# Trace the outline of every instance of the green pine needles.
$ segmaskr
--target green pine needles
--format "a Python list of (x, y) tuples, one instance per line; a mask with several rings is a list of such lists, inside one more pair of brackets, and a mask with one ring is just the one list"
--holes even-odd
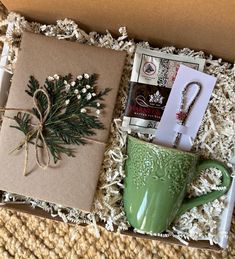
[[(17, 129), (24, 133), (27, 142), (36, 145), (40, 148), (40, 143), (44, 142), (53, 158), (55, 164), (60, 159), (62, 154), (74, 157), (76, 150), (68, 145), (82, 145), (86, 144), (85, 138), (89, 137), (95, 134), (95, 129), (103, 129), (104, 125), (99, 121), (99, 115), (105, 104), (99, 102), (104, 100), (102, 99), (111, 89), (105, 89), (97, 92), (95, 84), (97, 78), (95, 74), (90, 75), (86, 74), (80, 75), (73, 81), (71, 73), (65, 76), (54, 75), (47, 78), (43, 87), (41, 88), (38, 81), (31, 75), (26, 92), (28, 95), (37, 100), (37, 107), (34, 107), (31, 112), (33, 116), (29, 113), (25, 113), (21, 111), (13, 118), (17, 125), (12, 127)], [(43, 122), (41, 129), (41, 134), (36, 135), (38, 133), (33, 122), (33, 117), (35, 117)], [(37, 91), (39, 89), (43, 89), (47, 94), (47, 97), (43, 92)], [(24, 143), (17, 148), (19, 149), (23, 148)], [(50, 102), (50, 106), (49, 108), (48, 97)]]

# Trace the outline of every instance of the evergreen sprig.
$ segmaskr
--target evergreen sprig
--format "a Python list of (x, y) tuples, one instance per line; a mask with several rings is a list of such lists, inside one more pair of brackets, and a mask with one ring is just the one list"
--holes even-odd
[[(45, 80), (44, 88), (48, 94), (51, 104), (51, 108), (45, 122), (44, 121), (42, 132), (43, 136), (55, 163), (59, 160), (61, 160), (61, 155), (64, 154), (74, 157), (75, 153), (75, 149), (68, 146), (71, 145), (82, 145), (86, 144), (85, 138), (95, 134), (95, 129), (103, 129), (104, 125), (100, 121), (98, 117), (100, 111), (104, 108), (104, 104), (100, 103), (110, 90), (109, 88), (96, 92), (96, 82), (97, 78), (95, 74), (90, 75), (86, 74), (80, 75), (73, 82), (71, 73), (65, 76), (57, 76), (59, 75), (50, 76)], [(36, 133), (28, 134), (33, 131), (32, 119), (30, 115), (19, 111), (14, 120), (18, 126), (10, 126), (22, 132), (27, 136), (30, 135), (28, 142), (34, 144), (33, 140), (36, 138)], [(48, 102), (46, 96), (40, 92), (37, 95), (37, 104), (42, 115), (44, 115), (48, 107)], [(40, 89), (39, 82), (32, 76), (30, 76), (26, 93), (32, 97), (33, 97), (36, 90)], [(32, 111), (40, 120), (40, 116), (37, 109), (33, 108)]]

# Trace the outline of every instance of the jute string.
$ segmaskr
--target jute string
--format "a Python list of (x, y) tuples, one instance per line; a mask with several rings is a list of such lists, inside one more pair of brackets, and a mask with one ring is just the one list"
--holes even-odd
[[(28, 156), (29, 150), (28, 145), (31, 138), (36, 134), (35, 146), (36, 162), (39, 167), (43, 169), (47, 169), (50, 164), (50, 157), (49, 148), (43, 135), (43, 130), (44, 124), (50, 112), (51, 108), (51, 102), (48, 94), (46, 90), (42, 88), (35, 90), (33, 97), (33, 103), (34, 107), (38, 113), (39, 114), (39, 118), (31, 111), (26, 109), (16, 108), (5, 108), (1, 107), (0, 112), (10, 111), (14, 111), (23, 112), (28, 114), (34, 118), (36, 119), (37, 123), (33, 125), (32, 124), (33, 128), (30, 132), (27, 133), (25, 137), (14, 150), (11, 151), (11, 153), (17, 150), (18, 150), (24, 146), (25, 152), (25, 157), (23, 174), (26, 176), (27, 175), (28, 161)], [(47, 108), (44, 113), (41, 111), (39, 106), (37, 97), (39, 93), (41, 93), (46, 97), (47, 101)], [(40, 138), (42, 143), (42, 148), (46, 150), (46, 158), (45, 162), (39, 159), (39, 142)], [(14, 118), (7, 117), (6, 115), (6, 118), (12, 119)]]
[[(36, 134), (35, 146), (36, 162), (39, 167), (43, 169), (47, 169), (49, 167), (50, 163), (50, 152), (47, 143), (43, 134), (43, 129), (46, 121), (51, 110), (51, 102), (48, 94), (46, 90), (42, 88), (35, 90), (33, 97), (33, 103), (34, 107), (38, 113), (39, 117), (35, 116), (37, 115), (31, 111), (26, 109), (16, 108), (6, 108), (0, 107), (0, 112), (10, 111), (14, 111), (23, 112), (28, 114), (34, 118), (35, 118), (37, 123), (36, 124), (32, 124), (30, 125), (34, 128), (29, 132), (28, 132), (24, 138), (15, 149), (10, 152), (11, 153), (12, 153), (24, 147), (25, 151), (24, 169), (23, 173), (25, 177), (28, 173), (27, 168), (28, 170), (29, 150), (29, 143), (32, 137)], [(40, 92), (41, 93), (46, 96), (47, 102), (47, 108), (44, 113), (40, 109), (38, 102), (37, 96)], [(40, 139), (42, 143), (42, 147), (46, 152), (46, 158), (45, 162), (39, 159), (39, 141)], [(106, 145), (106, 143), (101, 141), (84, 137), (83, 138), (83, 139), (100, 144)], [(6, 116), (3, 117), (13, 120), (15, 120), (13, 118)]]

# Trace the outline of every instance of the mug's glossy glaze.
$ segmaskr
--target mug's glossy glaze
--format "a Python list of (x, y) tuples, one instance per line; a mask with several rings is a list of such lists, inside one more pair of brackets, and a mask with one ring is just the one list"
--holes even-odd
[[(130, 224), (137, 229), (146, 232), (155, 233), (159, 233), (167, 229), (176, 216), (195, 206), (211, 201), (221, 196), (230, 187), (230, 176), (227, 168), (222, 164), (216, 161), (209, 160), (198, 163), (198, 155), (192, 153), (164, 147), (142, 141), (138, 139), (129, 136), (127, 149), (128, 157), (125, 167), (126, 173), (124, 195), (124, 206), (127, 218)], [(185, 195), (187, 184), (190, 183), (195, 173), (210, 167), (215, 167), (221, 169), (223, 176), (223, 186), (227, 186), (225, 191), (215, 191), (205, 195), (187, 201), (182, 205)]]

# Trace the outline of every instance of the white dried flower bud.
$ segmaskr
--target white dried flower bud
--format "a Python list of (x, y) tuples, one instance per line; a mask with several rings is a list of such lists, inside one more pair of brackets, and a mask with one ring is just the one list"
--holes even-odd
[(84, 108), (82, 108), (81, 111), (81, 113), (86, 113), (86, 109)]
[(82, 90), (82, 93), (86, 93), (87, 91), (86, 87), (85, 89), (84, 87)]
[(88, 93), (86, 97), (87, 100), (90, 100), (92, 97), (91, 93)]
[(68, 83), (65, 79), (64, 81), (64, 85), (67, 85)]
[(96, 110), (96, 114), (99, 115), (100, 114), (100, 110)]
[(59, 78), (60, 77), (56, 74), (53, 76), (55, 80), (58, 80)]
[(77, 98), (78, 100), (81, 99), (81, 95), (77, 95)]
[(96, 97), (96, 93), (92, 93), (93, 98), (95, 95)]
[(79, 80), (82, 80), (83, 76), (81, 75), (77, 76), (78, 81)]
[(67, 93), (70, 89), (70, 85), (68, 84), (66, 85), (65, 86), (65, 90)]
[(50, 76), (49, 75), (47, 79), (49, 80), (47, 81), (53, 81), (54, 79), (54, 77)]
[(72, 83), (71, 81), (71, 86), (75, 86), (76, 83), (73, 81)]
[(89, 79), (89, 74), (85, 73), (84, 75), (85, 79)]
[(79, 92), (78, 89), (75, 89), (74, 92), (76, 94), (80, 93)]
[(68, 98), (65, 102), (66, 106), (67, 105), (71, 102), (70, 101)]
[(97, 107), (100, 107), (100, 103), (98, 102), (96, 103)]
[(92, 87), (90, 85), (86, 85), (86, 88), (89, 89)]

